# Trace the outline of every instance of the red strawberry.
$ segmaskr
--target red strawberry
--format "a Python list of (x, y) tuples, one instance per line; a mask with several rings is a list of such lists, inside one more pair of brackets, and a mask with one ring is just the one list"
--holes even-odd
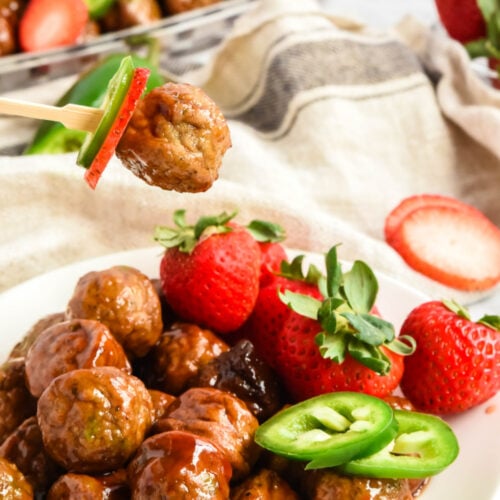
[(411, 334), (417, 343), (416, 353), (405, 359), (405, 368), (401, 384), (404, 395), (420, 410), (438, 414), (462, 412), (489, 399), (500, 389), (500, 318), (491, 316), (483, 318), (480, 322), (473, 322), (465, 309), (452, 302), (431, 301), (423, 304), (413, 310), (402, 325), (401, 334)]
[(278, 292), (287, 290), (311, 296), (321, 300), (322, 296), (318, 289), (316, 284), (309, 283), (300, 278), (294, 279), (281, 276), (275, 276), (269, 275), (267, 283), (260, 289), (256, 303), (249, 320), (245, 323), (242, 334), (251, 341), (260, 357), (272, 368), (276, 368), (276, 339), (289, 316), (298, 315), (279, 298)]
[(383, 345), (407, 353), (397, 341), (393, 341), (393, 330), (391, 325), (369, 313), (373, 306), (377, 289), (376, 280), (370, 269), (363, 263), (357, 262), (349, 273), (343, 274), (336, 258), (336, 251), (334, 246), (326, 256), (327, 272), (326, 280), (317, 269), (311, 266), (305, 278), (301, 270), (303, 256), (296, 257), (293, 261), (282, 265), (283, 276), (276, 277), (261, 289), (254, 311), (245, 326), (249, 338), (254, 344), (259, 355), (274, 368), (295, 400), (302, 400), (316, 395), (335, 390), (363, 391), (379, 396), (385, 396), (392, 392), (398, 384), (401, 377), (403, 364), (401, 356), (389, 352)]
[(477, 0), (435, 0), (438, 13), (442, 23), (450, 36), (462, 43), (466, 43), (486, 36), (486, 24), (481, 11), (478, 6)]
[(500, 89), (500, 59), (496, 58), (489, 58), (488, 60), (488, 64), (489, 68), (495, 72), (497, 74), (494, 76), (489, 78), (489, 80), (492, 86), (497, 89)]
[(280, 243), (276, 242), (259, 243), (261, 251), (261, 270), (260, 285), (263, 286), (272, 280), (275, 273), (279, 272), (282, 262), (288, 260), (288, 257), (284, 248)]
[(450, 206), (426, 206), (410, 212), (391, 236), (390, 243), (410, 267), (434, 280), (454, 288), (465, 290), (484, 290), (492, 287), (500, 281), (500, 229), (477, 210), (466, 210)]
[(77, 42), (84, 32), (89, 18), (88, 8), (84, 0), (30, 0), (21, 18), (19, 25), (19, 43), (23, 51), (37, 51), (64, 46), (71, 45)]
[(247, 229), (230, 222), (235, 214), (202, 217), (194, 226), (187, 225), (185, 219), (185, 210), (175, 211), (174, 220), (177, 228), (156, 227), (155, 239), (167, 248), (160, 264), (160, 277), (166, 300), (175, 313), (184, 320), (193, 322), (220, 333), (227, 333), (238, 329), (249, 316), (255, 304), (259, 289), (260, 267), (261, 253), (257, 241)]
[(288, 257), (284, 248), (280, 242), (284, 240), (286, 236), (284, 229), (280, 225), (271, 223), (267, 221), (253, 220), (246, 227), (258, 242), (261, 252), (261, 277), (260, 279), (261, 285), (273, 276), (274, 272), (279, 271), (282, 261), (286, 261)]
[(383, 375), (379, 374), (362, 364), (347, 352), (342, 363), (338, 363), (322, 356), (316, 342), (316, 336), (321, 332), (321, 325), (316, 321), (300, 315), (292, 311), (276, 337), (274, 348), (277, 352), (276, 361), (276, 371), (282, 378), (285, 386), (293, 399), (299, 401), (328, 392), (339, 391), (351, 391), (362, 392), (379, 397), (385, 397), (389, 395), (397, 388), (403, 374), (403, 357), (384, 348), (383, 352), (390, 360), (390, 369)]
[(391, 243), (393, 235), (403, 221), (410, 213), (419, 208), (431, 206), (448, 206), (460, 209), (478, 211), (477, 209), (455, 198), (437, 194), (419, 194), (404, 198), (389, 214), (385, 219), (384, 232), (385, 238), (388, 243)]
[[(474, 0), (436, 0), (436, 6), (442, 23), (450, 37), (464, 44), (471, 58), (487, 58), (489, 66), (498, 73), (500, 56), (500, 40), (498, 36), (498, 28), (500, 20), (500, 9), (497, 2)], [(490, 79), (492, 85), (496, 88), (500, 88), (499, 77)]]

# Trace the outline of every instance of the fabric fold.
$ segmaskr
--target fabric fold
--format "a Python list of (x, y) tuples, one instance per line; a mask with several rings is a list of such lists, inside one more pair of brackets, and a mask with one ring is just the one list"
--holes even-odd
[[(383, 239), (384, 218), (404, 197), (425, 192), (452, 195), (476, 206), (500, 225), (500, 163), (488, 127), (500, 118), (499, 97), (471, 74), (472, 69), (449, 48), (450, 40), (436, 37), (431, 28), (409, 23), (391, 32), (377, 33), (353, 21), (323, 13), (315, 1), (258, 1), (256, 7), (238, 20), (232, 33), (203, 69), (178, 77), (201, 86), (214, 98), (228, 118), (234, 146), (225, 156), (219, 179), (208, 192), (194, 195), (163, 191), (143, 184), (114, 159), (94, 192), (84, 183), (82, 170), (74, 166), (75, 155), (0, 158), (0, 215), (2, 222), (0, 258), (0, 286), (3, 290), (33, 276), (77, 260), (123, 250), (154, 245), (152, 235), (155, 224), (170, 224), (174, 210), (185, 207), (190, 221), (199, 215), (237, 209), (243, 223), (257, 217), (282, 224), (288, 233), (287, 245), (296, 249), (323, 253), (340, 242), (339, 256), (346, 260), (363, 259), (375, 269), (436, 298), (452, 298), (468, 305), (494, 292), (462, 292), (439, 284), (411, 270)], [(473, 83), (464, 87), (451, 84), (469, 77)]]

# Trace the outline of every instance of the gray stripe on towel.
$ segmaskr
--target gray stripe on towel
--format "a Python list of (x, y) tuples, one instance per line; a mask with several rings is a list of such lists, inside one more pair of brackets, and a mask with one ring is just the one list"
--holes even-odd
[[(377, 44), (368, 44), (349, 39), (324, 39), (319, 41), (305, 42), (289, 46), (274, 56), (268, 67), (267, 74), (263, 76), (262, 94), (251, 108), (233, 118), (246, 123), (263, 132), (271, 132), (279, 127), (286, 113), (289, 101), (300, 92), (326, 86), (336, 86), (347, 87), (363, 85), (367, 86), (406, 77), (423, 71), (415, 55), (398, 42), (393, 41)], [(325, 66), (330, 68), (330, 71), (324, 71)], [(370, 96), (368, 87), (366, 98)]]

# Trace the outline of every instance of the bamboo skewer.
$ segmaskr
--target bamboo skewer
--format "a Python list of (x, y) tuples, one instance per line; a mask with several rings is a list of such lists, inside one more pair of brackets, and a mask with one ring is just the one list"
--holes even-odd
[(80, 130), (95, 133), (104, 112), (100, 109), (73, 104), (69, 104), (59, 107), (0, 97), (0, 114), (4, 114), (59, 122), (69, 129)]

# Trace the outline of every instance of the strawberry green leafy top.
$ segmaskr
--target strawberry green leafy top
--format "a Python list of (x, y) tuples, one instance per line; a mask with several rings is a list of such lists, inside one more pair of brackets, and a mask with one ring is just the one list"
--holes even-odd
[(485, 22), (486, 30), (486, 35), (476, 40), (470, 41), (465, 45), (467, 50), (472, 58), (477, 57), (485, 57), (500, 58), (500, 0), (477, 0), (477, 4)]
[[(360, 363), (382, 375), (389, 373), (391, 362), (381, 349), (382, 346), (401, 355), (411, 355), (417, 346), (411, 336), (396, 337), (393, 325), (387, 321), (371, 313), (378, 291), (378, 282), (371, 268), (364, 262), (356, 260), (348, 272), (343, 272), (341, 264), (338, 260), (336, 245), (325, 254), (326, 276), (322, 275), (315, 266), (309, 266), (306, 276), (301, 276), (304, 280), (317, 283), (319, 289), (324, 297), (323, 301), (287, 290), (280, 292), (281, 300), (299, 314), (319, 322), (323, 330), (317, 334), (315, 340), (323, 357), (330, 359), (338, 363), (343, 363), (347, 352)], [(299, 256), (290, 263), (283, 263), (282, 274), (286, 276), (299, 277), (303, 256)]]
[[(164, 226), (158, 226), (155, 228), (154, 239), (159, 243), (166, 248), (171, 248), (178, 247), (181, 252), (191, 253), (196, 245), (201, 239), (213, 234), (219, 234), (231, 232), (234, 228), (228, 224), (237, 214), (237, 210), (230, 213), (225, 212), (215, 215), (202, 216), (194, 225), (189, 225), (186, 221), (184, 209), (175, 210), (173, 218), (176, 227), (172, 228)], [(285, 231), (280, 225), (262, 220), (253, 220), (246, 227), (257, 242), (278, 242), (285, 240)]]
[[(467, 320), (472, 321), (472, 319), (468, 309), (460, 304), (459, 304), (453, 300), (446, 300), (442, 300), (443, 304), (451, 311), (464, 318)], [(500, 316), (494, 315), (483, 315), (477, 322), (495, 330), (500, 331)]]

